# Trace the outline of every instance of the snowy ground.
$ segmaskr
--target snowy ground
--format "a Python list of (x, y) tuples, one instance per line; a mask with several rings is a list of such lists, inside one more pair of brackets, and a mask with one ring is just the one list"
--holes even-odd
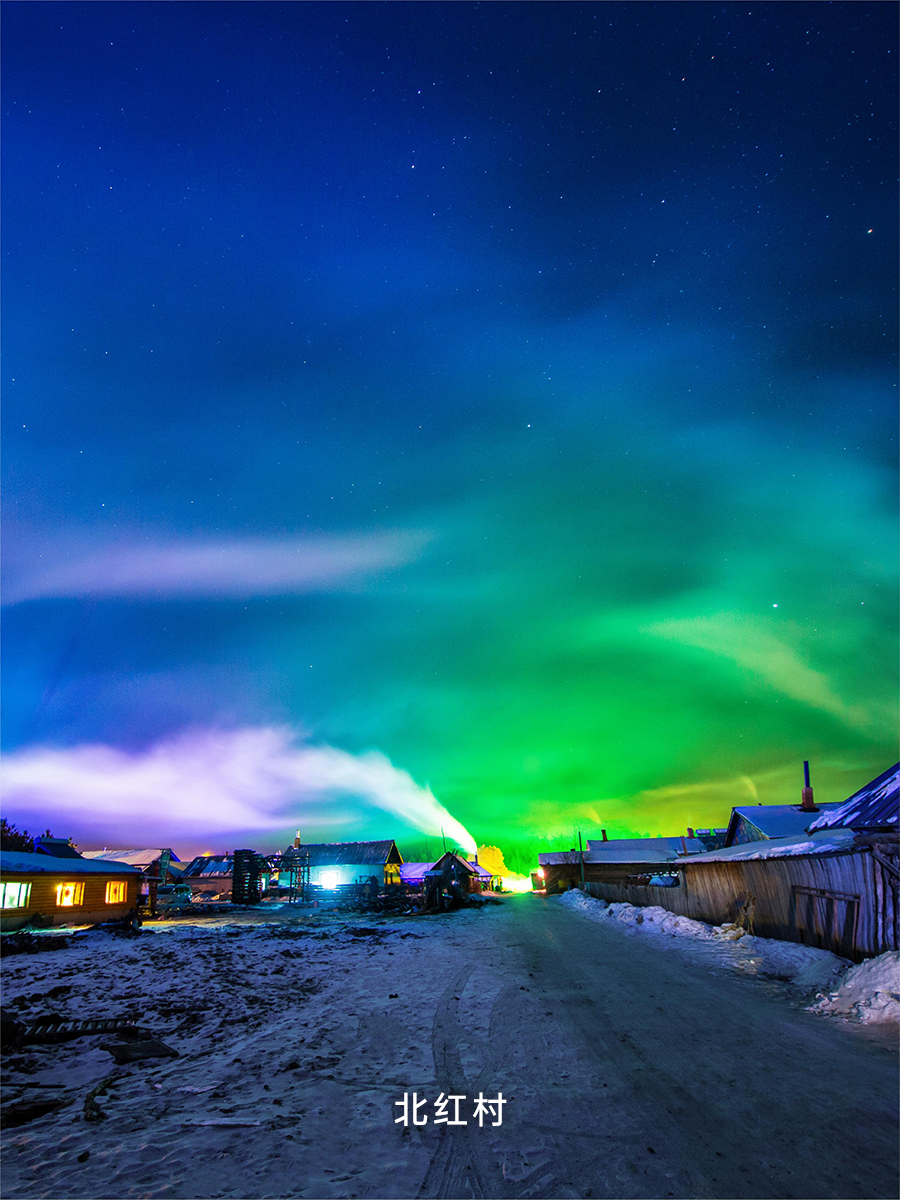
[(668, 911), (658, 906), (637, 907), (626, 903), (608, 903), (573, 889), (560, 898), (560, 903), (595, 920), (613, 920), (636, 932), (665, 939), (663, 943), (702, 962), (728, 967), (742, 975), (784, 980), (798, 988), (816, 991), (810, 1011), (846, 1017), (867, 1024), (900, 1022), (900, 953), (892, 951), (856, 966), (831, 952), (801, 944), (753, 936), (732, 925), (712, 926)]
[[(896, 1193), (891, 1107), (896, 1067), (878, 1028), (856, 1032), (789, 1007), (774, 984), (729, 976), (714, 963), (664, 952), (675, 940), (700, 947), (704, 938), (653, 939), (617, 920), (587, 921), (561, 903), (524, 895), (487, 909), (433, 917), (381, 918), (308, 911), (216, 916), (148, 925), (133, 941), (94, 931), (62, 950), (3, 958), (4, 1011), (25, 1021), (52, 1014), (70, 1018), (131, 1016), (179, 1055), (115, 1067), (102, 1035), (5, 1055), (4, 1108), (36, 1095), (61, 1097), (63, 1108), (4, 1133), (4, 1195), (10, 1200), (31, 1197), (457, 1197), (882, 1197)], [(434, 1101), (440, 1093), (476, 1094), (506, 1098), (503, 1128), (442, 1127), (405, 1128), (394, 1121), (404, 1091)], [(765, 1150), (749, 1158), (733, 1137), (734, 1128)], [(860, 1130), (851, 1149), (835, 1149), (848, 1121)], [(793, 1118), (806, 1104), (816, 1113), (813, 1125)], [(105, 1116), (85, 1120), (94, 1104)]]

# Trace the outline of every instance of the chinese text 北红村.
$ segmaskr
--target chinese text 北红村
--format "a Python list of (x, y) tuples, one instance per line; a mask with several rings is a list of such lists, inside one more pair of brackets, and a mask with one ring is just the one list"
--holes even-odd
[[(446, 1124), (450, 1126), (468, 1125), (468, 1121), (460, 1118), (460, 1104), (468, 1098), (464, 1095), (454, 1094), (446, 1095), (442, 1092), (434, 1103), (435, 1113), (433, 1119), (434, 1124)], [(427, 1113), (419, 1114), (428, 1102), (426, 1098), (419, 1099), (416, 1092), (404, 1093), (402, 1100), (394, 1102), (395, 1107), (401, 1107), (401, 1113), (393, 1122), (409, 1126), (411, 1116), (413, 1125), (420, 1126), (426, 1125), (428, 1121)], [(486, 1098), (480, 1091), (475, 1101), (473, 1120), (477, 1120), (479, 1127), (483, 1127), (485, 1116), (496, 1118), (490, 1123), (494, 1126), (502, 1125), (502, 1107), (506, 1102), (501, 1092), (493, 1099)], [(452, 1105), (449, 1113), (447, 1109)]]

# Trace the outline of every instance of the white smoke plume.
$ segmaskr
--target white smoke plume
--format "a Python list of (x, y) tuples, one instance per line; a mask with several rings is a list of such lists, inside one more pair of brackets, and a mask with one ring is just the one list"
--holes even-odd
[(377, 751), (356, 756), (332, 747), (297, 744), (289, 728), (253, 727), (231, 731), (213, 730), (191, 731), (134, 753), (99, 743), (68, 748), (26, 747), (5, 756), (3, 775), (4, 803), (8, 815), (33, 814), (33, 820), (63, 819), (96, 829), (132, 830), (142, 840), (152, 833), (150, 845), (176, 844), (180, 839), (219, 838), (226, 834), (284, 830), (294, 825), (342, 827), (348, 840), (355, 840), (353, 825), (371, 821), (375, 808), (430, 836), (446, 835), (448, 842), (474, 853), (477, 844), (464, 826), (439, 803), (429, 788), (424, 788)]

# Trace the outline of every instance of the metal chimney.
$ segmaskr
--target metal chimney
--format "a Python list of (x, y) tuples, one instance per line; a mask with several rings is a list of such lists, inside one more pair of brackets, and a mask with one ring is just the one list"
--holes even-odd
[(300, 848), (302, 844), (301, 837), (301, 832), (302, 831), (298, 830), (295, 837), (293, 844), (294, 848)]
[(814, 801), (813, 789), (810, 784), (809, 762), (804, 760), (804, 779), (805, 785), (802, 791), (802, 799), (800, 807), (803, 812), (818, 812), (819, 810)]
[(604, 842), (608, 841), (607, 833), (606, 829), (601, 829), (602, 841)]

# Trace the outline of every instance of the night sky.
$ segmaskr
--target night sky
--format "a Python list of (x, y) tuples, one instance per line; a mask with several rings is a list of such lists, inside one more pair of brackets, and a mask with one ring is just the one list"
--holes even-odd
[(21, 825), (73, 836), (80, 845), (172, 845), (180, 852), (278, 846), (300, 825), (306, 840), (438, 836), (503, 846), (510, 860), (584, 836), (672, 833), (726, 821), (732, 804), (798, 802), (806, 758), (819, 800), (840, 800), (896, 760), (896, 81), (897, 9), (894, 4), (20, 3), (3, 3), (4, 558), (6, 815)]

